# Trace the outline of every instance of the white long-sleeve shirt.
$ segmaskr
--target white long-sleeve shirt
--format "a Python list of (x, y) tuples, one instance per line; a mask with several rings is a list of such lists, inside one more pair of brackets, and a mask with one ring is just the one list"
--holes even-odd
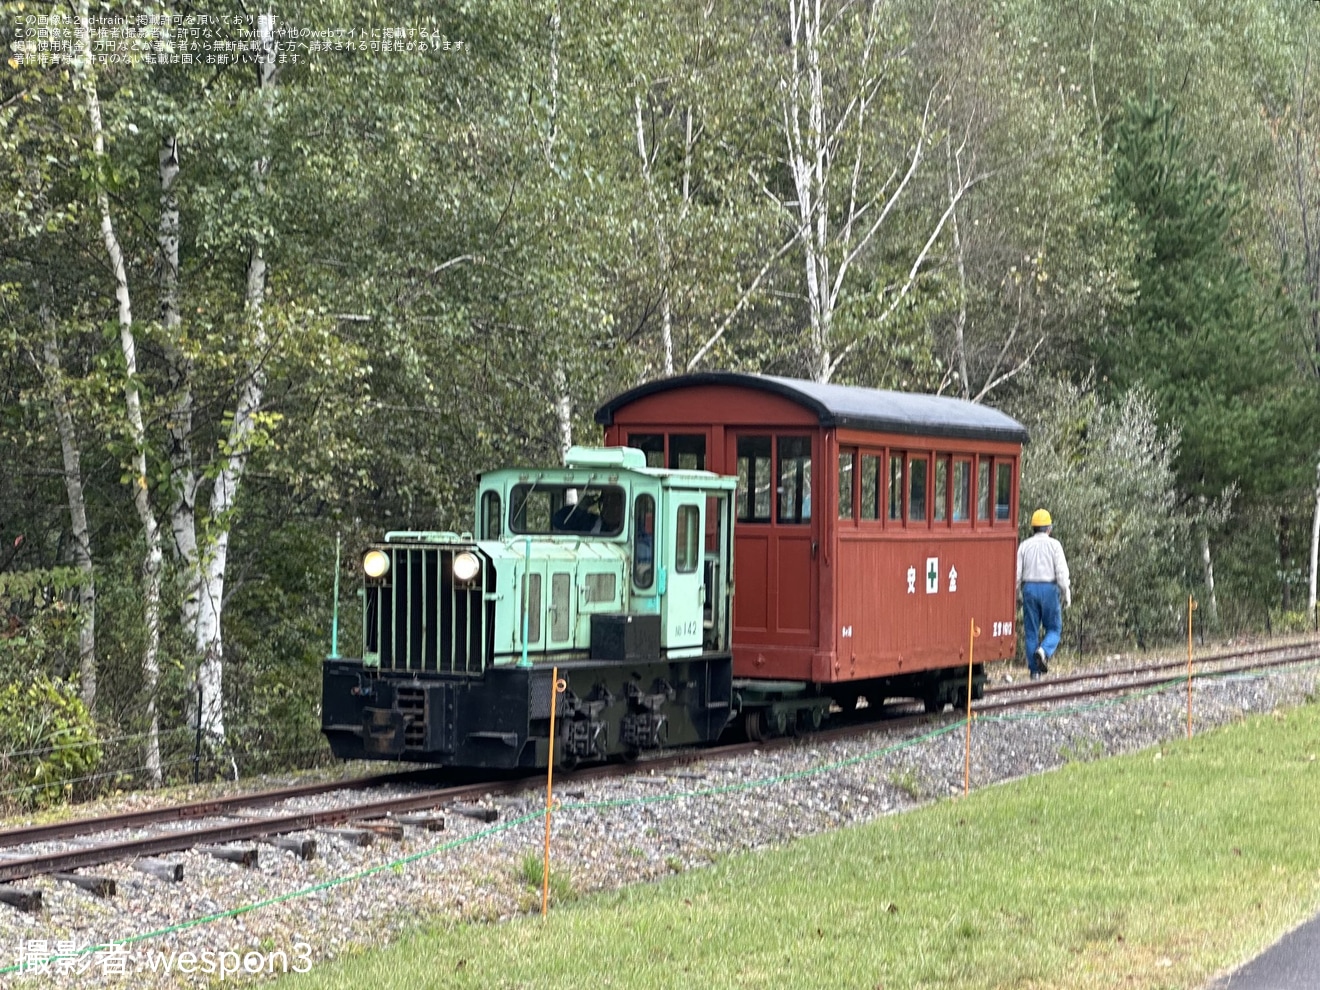
[(1017, 555), (1017, 586), (1019, 592), (1023, 583), (1054, 583), (1058, 586), (1063, 604), (1070, 607), (1071, 601), (1070, 576), (1062, 545), (1045, 531), (1035, 534), (1020, 544)]

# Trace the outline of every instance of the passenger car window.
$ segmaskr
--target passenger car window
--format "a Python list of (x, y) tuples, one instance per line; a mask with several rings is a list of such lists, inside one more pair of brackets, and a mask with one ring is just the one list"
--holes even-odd
[(878, 455), (866, 454), (861, 457), (862, 468), (861, 481), (861, 518), (865, 520), (880, 520), (880, 501), (882, 488), (881, 479), (881, 459)]
[(809, 522), (811, 515), (811, 441), (810, 437), (780, 436), (777, 441), (779, 463), (778, 506), (777, 518), (779, 523), (795, 524)]
[(970, 496), (971, 466), (968, 460), (955, 460), (954, 465), (953, 488), (953, 522), (964, 522), (969, 520), (971, 507)]
[(909, 463), (909, 490), (907, 519), (911, 522), (925, 522), (927, 516), (928, 462), (926, 458), (910, 458)]
[(933, 501), (934, 519), (939, 523), (947, 520), (947, 504), (949, 461), (949, 457), (941, 457), (936, 460), (935, 469), (935, 479)]
[(642, 450), (646, 456), (646, 466), (651, 467), (664, 467), (664, 436), (660, 434), (628, 434), (628, 446)]
[(856, 449), (844, 449), (839, 451), (838, 460), (838, 518), (842, 520), (850, 520), (854, 518), (853, 492), (856, 457)]
[(702, 434), (693, 435), (671, 434), (669, 438), (669, 468), (674, 469), (701, 470), (705, 468), (706, 460), (706, 436)]
[(738, 521), (768, 523), (770, 520), (774, 479), (771, 468), (771, 438), (767, 436), (744, 436), (737, 439), (737, 517)]
[(891, 452), (889, 460), (888, 499), (888, 520), (902, 522), (903, 477), (904, 453)]
[(982, 521), (989, 521), (990, 517), (991, 496), (990, 485), (990, 462), (988, 458), (981, 458), (978, 463), (977, 508), (977, 520)]
[(1008, 521), (1010, 517), (1011, 503), (1012, 473), (1012, 466), (1010, 462), (996, 462), (996, 484), (995, 515), (996, 521)]

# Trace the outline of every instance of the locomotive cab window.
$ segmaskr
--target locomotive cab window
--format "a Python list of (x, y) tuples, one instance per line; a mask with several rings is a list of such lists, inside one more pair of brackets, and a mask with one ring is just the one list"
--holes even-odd
[(683, 505), (678, 507), (676, 522), (675, 555), (675, 570), (679, 573), (695, 573), (701, 555), (702, 537), (700, 525), (700, 511), (696, 505)]
[(616, 486), (549, 484), (536, 482), (515, 485), (510, 492), (510, 530), (515, 533), (530, 535), (573, 535), (612, 537), (622, 533), (625, 519), (626, 496), (623, 488)]
[(650, 589), (654, 582), (654, 549), (655, 545), (654, 532), (655, 502), (653, 496), (645, 493), (637, 497), (634, 504), (634, 554), (633, 583), (639, 589)]
[(480, 529), (483, 539), (492, 540), (499, 540), (503, 534), (502, 500), (498, 491), (488, 490), (482, 494), (481, 509), (481, 524)]

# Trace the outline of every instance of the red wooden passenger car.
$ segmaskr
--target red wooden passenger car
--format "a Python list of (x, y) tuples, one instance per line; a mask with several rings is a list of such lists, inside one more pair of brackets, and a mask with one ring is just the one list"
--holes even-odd
[(596, 411), (608, 444), (641, 448), (652, 466), (699, 468), (737, 477), (733, 673), (740, 678), (814, 682), (845, 703), (860, 694), (877, 703), (880, 695), (924, 697), (928, 705), (954, 700), (965, 675), (971, 623), (979, 628), (974, 657), (980, 662), (1013, 656), (1019, 461), (1027, 431), (1011, 418), (985, 406), (951, 398), (833, 385), (762, 375), (706, 373), (653, 381), (620, 395)]

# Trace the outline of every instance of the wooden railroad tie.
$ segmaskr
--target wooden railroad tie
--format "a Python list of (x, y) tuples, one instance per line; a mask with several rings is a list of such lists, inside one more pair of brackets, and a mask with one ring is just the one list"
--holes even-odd
[(387, 819), (353, 821), (353, 827), (365, 829), (381, 837), (395, 841), (402, 841), (404, 837), (404, 829), (401, 823)]
[(210, 846), (206, 847), (199, 847), (199, 850), (219, 859), (249, 868), (257, 867), (259, 860), (259, 850), (255, 847), (219, 846)]
[(430, 832), (444, 831), (445, 827), (445, 819), (443, 815), (433, 814), (419, 814), (415, 815), (403, 815), (395, 816), (393, 820), (403, 825), (418, 827)]
[(182, 862), (172, 862), (148, 857), (136, 859), (132, 863), (132, 867), (139, 871), (155, 877), (166, 882), (182, 882), (184, 875), (184, 866)]
[(316, 839), (309, 837), (300, 838), (292, 836), (271, 836), (261, 841), (280, 849), (291, 852), (298, 858), (302, 860), (311, 860), (315, 858), (317, 850)]
[(7, 904), (21, 911), (29, 913), (40, 913), (42, 909), (42, 892), (38, 890), (24, 890), (6, 885), (0, 885), (0, 902)]
[(72, 884), (96, 897), (103, 898), (110, 898), (115, 896), (117, 892), (117, 885), (115, 879), (99, 876), (85, 875), (74, 873), (58, 872), (52, 875), (56, 880)]
[(375, 837), (374, 833), (366, 829), (354, 828), (332, 828), (323, 830), (327, 834), (340, 839), (350, 844), (365, 847), (373, 844)]
[(487, 823), (492, 823), (499, 820), (500, 814), (498, 809), (484, 806), (468, 804), (453, 804), (450, 809), (455, 813)]

